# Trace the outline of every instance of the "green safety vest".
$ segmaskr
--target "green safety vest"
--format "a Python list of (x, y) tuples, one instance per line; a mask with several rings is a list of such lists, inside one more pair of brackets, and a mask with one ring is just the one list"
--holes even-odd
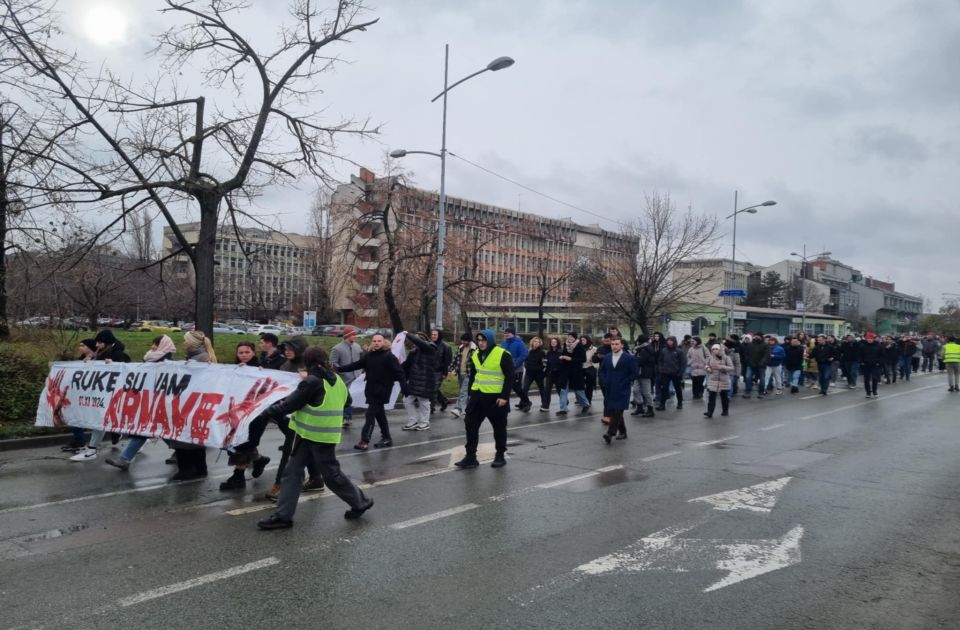
[(479, 358), (479, 351), (475, 351), (472, 355), (472, 360), (476, 373), (470, 390), (490, 394), (497, 394), (502, 392), (505, 380), (504, 375), (500, 366), (501, 358), (506, 351), (499, 346), (495, 346), (489, 353), (481, 365)]
[(341, 436), (343, 420), (343, 411), (349, 396), (347, 388), (342, 379), (338, 375), (335, 384), (331, 385), (327, 380), (322, 379), (325, 392), (324, 400), (321, 405), (317, 406), (308, 405), (292, 414), (290, 426), (296, 434), (307, 440), (320, 443), (339, 444), (341, 440)]
[(944, 347), (944, 363), (960, 363), (960, 344), (956, 343), (947, 343)]

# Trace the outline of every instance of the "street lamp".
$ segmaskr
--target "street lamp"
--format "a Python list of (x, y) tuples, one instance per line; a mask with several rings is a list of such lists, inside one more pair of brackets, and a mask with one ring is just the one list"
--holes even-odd
[(804, 279), (807, 260), (814, 259), (826, 256), (830, 256), (833, 253), (829, 251), (824, 251), (817, 254), (807, 255), (806, 250), (806, 244), (803, 245), (803, 255), (796, 252), (791, 252), (791, 256), (795, 256), (801, 258), (802, 262), (801, 271), (801, 298), (803, 302), (802, 319), (801, 327), (803, 332), (806, 332), (805, 321), (807, 309), (806, 301), (806, 286)]
[(433, 98), (431, 103), (443, 97), (442, 132), (442, 142), (440, 152), (395, 150), (390, 153), (391, 157), (398, 158), (413, 154), (425, 154), (439, 157), (441, 162), (441, 170), (438, 227), (438, 250), (436, 296), (436, 327), (441, 330), (443, 326), (444, 255), (445, 251), (445, 171), (446, 157), (447, 95), (453, 88), (478, 75), (488, 71), (496, 71), (504, 69), (516, 63), (512, 58), (504, 56), (499, 57), (490, 62), (483, 68), (451, 84), (448, 83), (449, 49), (449, 44), (445, 44), (444, 78), (444, 88), (442, 92)]
[[(734, 212), (725, 219), (733, 218), (733, 238), (731, 268), (731, 283), (735, 284), (736, 237), (737, 215), (741, 213), (757, 214), (757, 208), (762, 207), (774, 206), (778, 202), (771, 200), (744, 208), (738, 210), (738, 191), (735, 190)], [(733, 333), (734, 323), (735, 296), (731, 295), (730, 298), (731, 302), (730, 306), (729, 315), (728, 334)]]

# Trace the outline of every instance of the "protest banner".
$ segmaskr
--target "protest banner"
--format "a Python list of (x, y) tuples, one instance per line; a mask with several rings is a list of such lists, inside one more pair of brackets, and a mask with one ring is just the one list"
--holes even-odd
[(247, 441), (249, 422), (274, 403), (292, 392), (300, 382), (299, 374), (243, 366), (171, 361), (156, 363), (117, 363), (100, 361), (53, 363), (38, 404), (36, 426), (71, 426), (165, 439), (222, 449)]

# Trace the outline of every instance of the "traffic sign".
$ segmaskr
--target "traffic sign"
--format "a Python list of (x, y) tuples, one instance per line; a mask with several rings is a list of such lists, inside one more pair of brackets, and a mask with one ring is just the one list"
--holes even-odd
[(726, 289), (719, 292), (719, 297), (746, 297), (746, 290), (742, 289)]

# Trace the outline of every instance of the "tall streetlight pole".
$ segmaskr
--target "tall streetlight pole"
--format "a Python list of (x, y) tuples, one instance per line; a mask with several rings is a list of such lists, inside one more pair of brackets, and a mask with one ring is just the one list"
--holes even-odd
[[(735, 285), (736, 261), (736, 237), (737, 215), (744, 212), (752, 214), (756, 214), (759, 207), (774, 206), (778, 202), (771, 200), (741, 209), (737, 209), (738, 203), (738, 191), (735, 189), (735, 195), (734, 212), (725, 219), (733, 218), (733, 237), (731, 267), (731, 283)], [(729, 312), (728, 335), (733, 333), (734, 323), (734, 314), (736, 297), (730, 296), (731, 303)], [(736, 288), (731, 285), (731, 289)]]
[(806, 251), (806, 243), (803, 246), (803, 255), (791, 251), (791, 255), (801, 258), (802, 262), (801, 271), (801, 298), (803, 302), (802, 319), (801, 327), (804, 333), (806, 330), (805, 323), (807, 308), (805, 277), (806, 273), (806, 266), (808, 259), (814, 258), (818, 258), (831, 255), (833, 252), (826, 251), (813, 255), (807, 256)]
[(445, 168), (447, 151), (446, 144), (447, 112), (447, 95), (453, 88), (478, 75), (488, 71), (497, 71), (508, 67), (516, 63), (512, 58), (504, 56), (499, 57), (490, 62), (487, 66), (459, 80), (452, 84), (448, 84), (449, 44), (445, 44), (444, 81), (444, 90), (430, 101), (434, 102), (442, 97), (443, 101), (442, 126), (442, 139), (440, 152), (395, 150), (390, 153), (390, 157), (399, 158), (409, 154), (421, 153), (439, 157), (441, 161), (441, 177), (440, 182), (438, 228), (438, 251), (436, 293), (436, 305), (435, 324), (437, 328), (442, 329), (443, 325), (443, 309), (445, 238), (446, 227), (445, 220)]

